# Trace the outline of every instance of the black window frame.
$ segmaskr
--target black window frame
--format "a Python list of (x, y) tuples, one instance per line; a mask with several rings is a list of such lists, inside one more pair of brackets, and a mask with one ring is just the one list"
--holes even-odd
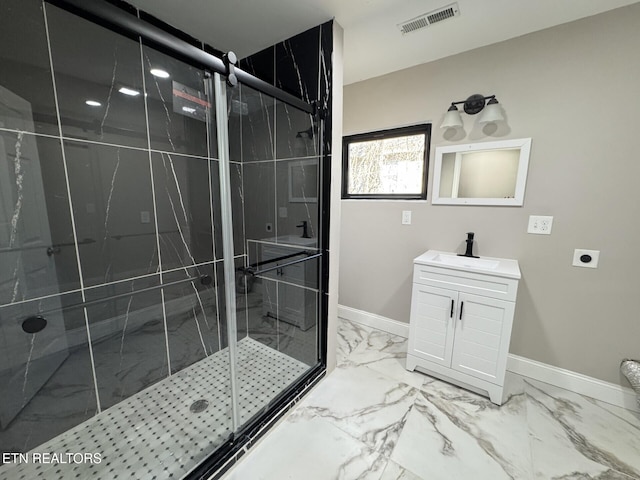
[[(370, 199), (393, 200), (426, 200), (427, 196), (428, 173), (432, 123), (423, 123), (414, 125), (357, 134), (343, 137), (342, 174), (342, 199)], [(423, 165), (422, 189), (420, 194), (408, 194), (404, 193), (384, 194), (352, 194), (348, 192), (349, 166), (349, 143), (360, 142), (370, 140), (378, 140), (412, 135), (416, 134), (425, 134), (425, 139)]]

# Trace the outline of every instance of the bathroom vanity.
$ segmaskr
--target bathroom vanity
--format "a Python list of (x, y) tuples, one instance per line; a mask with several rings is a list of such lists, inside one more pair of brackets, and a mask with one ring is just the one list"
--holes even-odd
[[(274, 282), (266, 282), (263, 286), (263, 315), (278, 319), (295, 326), (304, 331), (316, 325), (316, 296), (317, 280), (317, 261), (311, 260), (280, 268), (263, 275)], [(290, 257), (303, 252), (316, 252), (317, 238), (305, 238), (293, 235), (265, 238), (261, 244), (262, 256), (262, 261), (272, 261), (276, 259), (283, 259), (272, 264), (276, 266), (305, 257)]]
[(471, 258), (451, 253), (430, 250), (414, 259), (413, 289), (412, 294), (409, 342), (406, 368), (411, 371), (415, 369), (487, 396), (493, 403), (501, 405), (503, 401), (503, 388), (518, 285), (521, 275), (517, 260), (487, 257)]

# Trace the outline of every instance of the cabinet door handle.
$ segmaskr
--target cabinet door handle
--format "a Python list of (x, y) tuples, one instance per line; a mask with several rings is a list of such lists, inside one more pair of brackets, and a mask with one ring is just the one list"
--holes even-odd
[(460, 307), (459, 320), (463, 319), (462, 318), (463, 312), (463, 307), (464, 303), (462, 300)]
[(454, 301), (455, 300), (451, 299), (451, 305), (450, 314), (450, 318), (453, 318), (454, 310)]

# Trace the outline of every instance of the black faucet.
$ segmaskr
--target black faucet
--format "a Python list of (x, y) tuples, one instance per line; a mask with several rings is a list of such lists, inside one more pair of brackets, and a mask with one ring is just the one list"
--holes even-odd
[(312, 238), (308, 230), (308, 221), (302, 221), (302, 223), (301, 224), (296, 226), (298, 228), (302, 228), (303, 230), (303, 234), (302, 232), (301, 238)]
[(463, 254), (458, 254), (458, 256), (462, 256), (476, 258), (480, 258), (477, 256), (473, 255), (473, 252), (474, 232), (469, 232), (467, 233), (466, 246), (466, 252)]

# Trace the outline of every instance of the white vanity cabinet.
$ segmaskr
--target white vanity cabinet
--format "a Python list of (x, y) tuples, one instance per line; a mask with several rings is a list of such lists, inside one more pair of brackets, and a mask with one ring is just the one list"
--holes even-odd
[[(312, 289), (317, 287), (317, 260), (311, 260), (273, 270), (263, 276), (274, 282), (267, 282), (263, 287), (263, 315), (275, 318), (295, 326), (305, 331), (317, 324), (316, 313), (316, 290)], [(264, 266), (266, 267), (276, 266), (296, 260), (305, 256), (286, 258), (304, 251), (316, 252), (316, 238), (309, 239), (290, 235), (265, 239), (262, 244), (262, 261), (271, 261), (282, 257), (282, 260)], [(271, 243), (276, 240), (281, 243)]]
[(414, 260), (414, 269), (407, 365), (408, 370), (416, 369), (482, 394), (488, 394), (492, 402), (502, 405), (504, 381), (520, 270), (516, 260), (483, 257), (479, 259), (459, 257), (454, 254), (430, 250)]

